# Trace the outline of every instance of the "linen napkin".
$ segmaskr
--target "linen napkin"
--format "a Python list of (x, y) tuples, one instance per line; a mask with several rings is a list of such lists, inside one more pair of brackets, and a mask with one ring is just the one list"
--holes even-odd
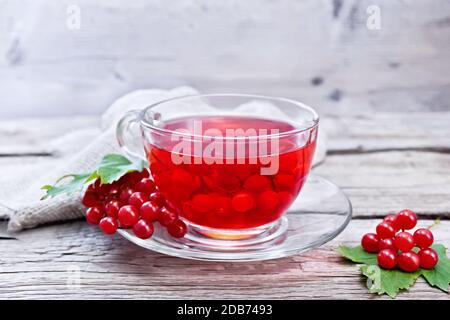
[[(113, 103), (100, 118), (98, 125), (69, 132), (49, 142), (49, 150), (54, 156), (43, 159), (15, 174), (14, 178), (2, 183), (7, 183), (8, 188), (0, 188), (0, 218), (9, 219), (8, 231), (16, 231), (37, 226), (43, 224), (80, 218), (84, 216), (83, 209), (80, 201), (81, 193), (70, 196), (63, 195), (41, 201), (40, 199), (45, 192), (40, 188), (44, 185), (52, 184), (61, 176), (71, 173), (79, 173), (92, 171), (105, 154), (112, 153), (121, 153), (115, 135), (116, 125), (125, 112), (131, 110), (142, 109), (155, 102), (174, 97), (199, 93), (195, 89), (188, 87), (180, 87), (170, 90), (151, 89), (134, 91), (120, 98)], [(314, 163), (315, 166), (324, 160), (326, 152), (326, 147), (323, 130), (319, 130), (319, 135)]]

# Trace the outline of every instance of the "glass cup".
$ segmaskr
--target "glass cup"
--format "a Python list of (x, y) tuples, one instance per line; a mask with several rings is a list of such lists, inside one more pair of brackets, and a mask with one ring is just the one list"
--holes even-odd
[(166, 198), (167, 202), (187, 224), (190, 230), (206, 239), (235, 240), (247, 239), (266, 234), (270, 234), (280, 226), (282, 216), (299, 194), (310, 170), (316, 144), (318, 129), (318, 114), (310, 107), (291, 99), (239, 94), (206, 94), (173, 98), (155, 103), (142, 110), (131, 111), (120, 120), (117, 127), (117, 139), (124, 152), (130, 157), (145, 158), (148, 162), (152, 176), (159, 190)]

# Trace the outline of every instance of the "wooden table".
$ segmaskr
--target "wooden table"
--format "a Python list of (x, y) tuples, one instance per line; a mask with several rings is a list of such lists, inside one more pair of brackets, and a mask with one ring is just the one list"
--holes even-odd
[[(294, 299), (329, 298), (384, 299), (368, 293), (357, 267), (344, 261), (334, 250), (338, 244), (356, 245), (363, 233), (373, 229), (383, 215), (408, 207), (417, 212), (425, 225), (432, 224), (437, 217), (442, 221), (435, 231), (435, 237), (443, 244), (450, 248), (450, 112), (425, 113), (374, 113), (342, 117), (336, 116), (324, 116), (321, 123), (328, 136), (329, 153), (325, 162), (313, 171), (337, 183), (349, 195), (354, 207), (354, 218), (343, 233), (330, 243), (307, 253), (273, 261), (246, 263), (221, 263), (184, 260), (147, 251), (118, 236), (106, 237), (98, 230), (81, 221), (46, 226), (14, 234), (15, 239), (0, 239), (0, 298), (121, 298), (192, 299), (203, 298)], [(0, 164), (19, 169), (21, 160), (54, 156), (43, 152), (46, 138), (55, 137), (72, 128), (90, 125), (95, 121), (91, 118), (71, 118), (69, 123), (62, 119), (41, 119), (10, 122), (0, 121)], [(430, 287), (421, 278), (411, 291), (399, 295), (398, 299), (449, 299), (449, 295)], [(73, 272), (79, 272), (81, 278), (80, 287), (66, 286)], [(6, 222), (2, 222), (0, 234), (6, 236)]]

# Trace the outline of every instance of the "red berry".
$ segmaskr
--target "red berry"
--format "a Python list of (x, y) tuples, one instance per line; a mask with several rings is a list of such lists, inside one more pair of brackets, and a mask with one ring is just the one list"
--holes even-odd
[(148, 198), (143, 192), (135, 192), (129, 197), (128, 202), (128, 204), (135, 206), (136, 208), (140, 208), (143, 204), (145, 202), (149, 199)]
[(126, 203), (130, 197), (134, 192), (131, 188), (127, 187), (126, 187), (122, 189), (119, 196), (120, 200)]
[(412, 235), (410, 233), (406, 232), (400, 232), (395, 236), (394, 240), (394, 244), (397, 250), (404, 251), (402, 252), (407, 252), (411, 250), (414, 246), (414, 239)]
[(139, 210), (135, 207), (131, 205), (128, 205), (121, 207), (118, 213), (118, 217), (121, 227), (125, 228), (129, 228), (136, 224), (139, 219)]
[(141, 179), (148, 178), (149, 178), (150, 174), (149, 170), (146, 168), (144, 168), (140, 173)]
[(164, 196), (159, 192), (154, 192), (149, 195), (149, 200), (153, 202), (160, 207), (164, 206), (166, 202)]
[(99, 199), (97, 195), (94, 191), (90, 191), (88, 188), (84, 194), (82, 200), (82, 204), (87, 208), (101, 205), (101, 201)]
[(205, 194), (196, 194), (192, 199), (192, 208), (196, 211), (201, 213), (205, 213), (211, 211), (215, 206), (215, 197)]
[(265, 189), (267, 189), (271, 187), (271, 181), (268, 177), (259, 175), (253, 175), (246, 179), (246, 180), (244, 184), (244, 188), (249, 191), (252, 192), (259, 192)]
[(142, 178), (136, 185), (135, 183), (134, 189), (138, 191), (142, 192), (147, 195), (149, 195), (153, 192), (154, 192), (156, 188), (154, 183), (153, 180), (152, 180), (148, 178)]
[(434, 238), (432, 232), (428, 229), (424, 228), (420, 228), (415, 231), (414, 235), (413, 235), (416, 246), (420, 247), (421, 248), (426, 248), (430, 247), (434, 240)]
[(115, 183), (112, 183), (109, 191), (109, 195), (114, 197), (118, 197), (120, 194), (120, 188), (117, 182), (113, 182)]
[(393, 238), (388, 238), (380, 240), (379, 245), (379, 250), (389, 249), (392, 250), (396, 250), (394, 243), (394, 242)]
[(153, 224), (146, 221), (142, 219), (140, 219), (133, 227), (133, 231), (136, 236), (142, 239), (147, 239), (151, 237), (154, 231), (154, 229)]
[(362, 247), (366, 252), (375, 253), (379, 251), (379, 239), (376, 234), (372, 233), (368, 233), (364, 235), (361, 241), (361, 245)]
[(420, 265), (422, 268), (427, 269), (431, 269), (435, 267), (438, 262), (439, 258), (438, 255), (434, 249), (430, 248), (426, 248), (419, 251)]
[(117, 218), (117, 216), (118, 212), (122, 205), (120, 201), (116, 200), (111, 200), (113, 201), (109, 201), (105, 206), (105, 209), (107, 216)]
[(407, 230), (411, 229), (415, 227), (417, 223), (417, 216), (413, 211), (406, 209), (397, 214), (397, 220), (396, 218), (398, 228), (400, 229)]
[(96, 191), (100, 194), (104, 196), (108, 195), (110, 192), (111, 188), (111, 184), (101, 184), (100, 180), (98, 179), (96, 180), (100, 182), (99, 183), (96, 187)]
[(118, 227), (118, 224), (117, 219), (109, 216), (101, 219), (99, 225), (100, 229), (106, 234), (113, 234), (117, 231)]
[(410, 252), (404, 252), (399, 254), (397, 258), (397, 262), (400, 269), (407, 272), (413, 272), (417, 270), (420, 266), (420, 260), (419, 255), (412, 251), (408, 251)]
[(378, 236), (379, 240), (380, 239), (392, 238), (395, 234), (396, 230), (394, 228), (391, 224), (386, 222), (383, 222), (376, 226), (376, 232)]
[(128, 183), (132, 185), (136, 184), (139, 181), (143, 178), (144, 178), (145, 173), (138, 172), (136, 171), (135, 171), (127, 173), (124, 177), (124, 180)]
[(149, 222), (152, 222), (158, 220), (159, 213), (160, 209), (161, 208), (151, 201), (147, 201), (142, 205), (140, 209), (141, 218)]
[(379, 266), (385, 269), (391, 269), (395, 267), (397, 263), (397, 258), (396, 251), (395, 251), (391, 249), (383, 249), (378, 253), (377, 257), (377, 261)]
[(175, 212), (167, 208), (161, 208), (160, 212), (159, 213), (158, 220), (160, 223), (162, 225), (167, 227), (173, 223), (178, 220), (178, 214)]
[(392, 214), (391, 215), (387, 215), (383, 220), (383, 222), (385, 222), (389, 223), (393, 226), (396, 231), (399, 229), (397, 225), (397, 216)]
[(254, 201), (253, 197), (250, 193), (246, 192), (241, 192), (237, 194), (232, 198), (232, 206), (234, 210), (243, 213), (241, 212), (246, 212), (250, 210), (254, 207)]
[(181, 220), (178, 219), (171, 224), (169, 225), (167, 229), (170, 235), (175, 238), (180, 238), (184, 236), (187, 232), (187, 227), (185, 223)]
[(88, 223), (96, 225), (99, 224), (100, 220), (103, 218), (104, 214), (103, 210), (102, 208), (98, 206), (94, 206), (87, 209), (86, 215), (86, 219)]
[(269, 189), (262, 192), (258, 195), (258, 204), (261, 209), (267, 211), (272, 210), (278, 206), (279, 202), (279, 198), (278, 193), (277, 193), (270, 189)]

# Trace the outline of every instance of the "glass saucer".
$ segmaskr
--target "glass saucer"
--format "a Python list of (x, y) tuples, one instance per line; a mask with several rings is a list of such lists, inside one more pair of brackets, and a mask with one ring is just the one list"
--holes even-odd
[(335, 238), (348, 224), (352, 215), (352, 207), (348, 198), (336, 185), (321, 177), (311, 174), (304, 186), (299, 196), (284, 216), (279, 220), (273, 223), (272, 227), (266, 232), (250, 238), (241, 240), (216, 240), (202, 236), (191, 229), (184, 238), (176, 239), (170, 236), (164, 228), (156, 227), (152, 238), (145, 240), (138, 238), (129, 230), (118, 230), (120, 234), (132, 242), (147, 249), (161, 253), (182, 258), (212, 261), (228, 261), (232, 262), (266, 260), (286, 257), (315, 248)]

